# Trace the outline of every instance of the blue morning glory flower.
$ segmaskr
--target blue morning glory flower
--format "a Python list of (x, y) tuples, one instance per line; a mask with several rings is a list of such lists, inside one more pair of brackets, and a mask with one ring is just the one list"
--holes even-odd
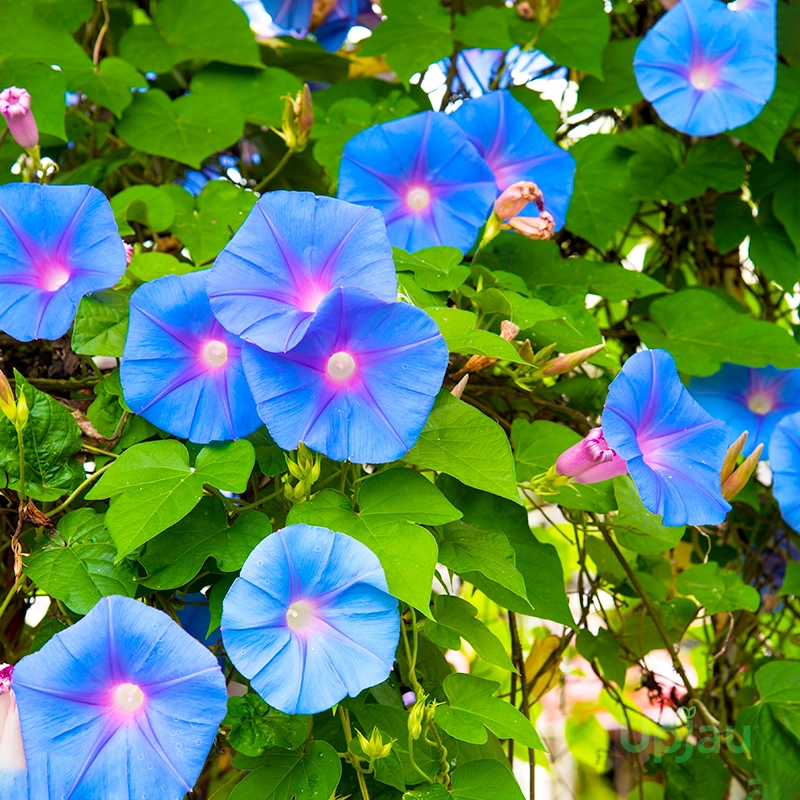
[(226, 711), (227, 692), (224, 677), (213, 655), (184, 631), (165, 614), (130, 598), (114, 596), (101, 599), (88, 615), (47, 642), (42, 649), (22, 659), (15, 667), (13, 682), (19, 708), (32, 798), (67, 798), (85, 800), (123, 795), (127, 798), (155, 797), (176, 800), (193, 789)]
[(769, 445), (769, 462), (773, 478), (773, 493), (779, 504), (783, 518), (794, 530), (800, 532), (800, 412), (782, 418), (774, 428)]
[(335, 460), (359, 463), (385, 463), (398, 459), (415, 445), (442, 383), (448, 360), (448, 349), (435, 323), (424, 311), (405, 303), (386, 303), (356, 289), (336, 289), (323, 300), (302, 341), (288, 353), (269, 353), (249, 343), (243, 347), (244, 368), (261, 416), (277, 445), (286, 450), (297, 449), (299, 442)]
[(609, 447), (625, 461), (645, 507), (662, 517), (665, 526), (717, 524), (723, 521), (730, 506), (721, 495), (720, 474), (727, 451), (727, 432), (724, 423), (711, 417), (692, 397), (680, 381), (673, 357), (665, 350), (656, 349), (637, 353), (626, 361), (621, 372), (610, 385), (602, 419), (602, 430)]
[(748, 431), (748, 437), (742, 452), (747, 457), (759, 443), (767, 447), (773, 430), (780, 419), (800, 410), (800, 369), (780, 370), (770, 366), (759, 369), (724, 363), (720, 371), (708, 377), (693, 377), (688, 389), (701, 406), (713, 416), (725, 422), (728, 429), (728, 444), (732, 444), (743, 432)]
[(357, 134), (345, 145), (340, 170), (338, 195), (342, 200), (378, 208), (383, 214), (389, 239), (394, 246), (411, 251), (447, 244), (467, 252), (475, 242), (479, 230), (486, 222), (497, 194), (493, 175), (489, 167), (455, 122), (445, 114), (430, 111), (374, 126)]
[(224, 600), (221, 631), (226, 652), (238, 671), (250, 680), (252, 688), (271, 706), (289, 714), (313, 714), (325, 711), (343, 699), (385, 681), (392, 669), (399, 637), (398, 601), (389, 593), (384, 572), (377, 557), (369, 548), (347, 535), (324, 528), (295, 523), (265, 538), (252, 552)]
[[(519, 181), (531, 181), (537, 184), (544, 197), (545, 208), (554, 218), (557, 230), (563, 227), (574, 187), (575, 161), (572, 155), (555, 144), (546, 136), (527, 109), (508, 92), (501, 90), (464, 102), (452, 115), (493, 171), (498, 194)], [(521, 212), (520, 216), (539, 216), (535, 205), (531, 204)]]
[[(489, 92), (497, 81), (495, 88), (501, 89), (524, 84), (542, 77), (564, 79), (567, 73), (567, 68), (551, 69), (555, 66), (553, 61), (540, 51), (523, 51), (519, 45), (515, 45), (507, 51), (492, 49), (472, 48), (458, 52), (456, 59), (456, 73), (452, 87), (454, 96), (478, 97)], [(448, 74), (452, 61), (449, 56), (436, 64), (444, 76)], [(498, 77), (501, 68), (503, 73)]]
[(268, 351), (288, 351), (302, 339), (321, 301), (332, 289), (345, 286), (366, 288), (381, 300), (392, 301), (397, 297), (397, 279), (391, 248), (381, 214), (373, 208), (365, 208), (328, 197), (317, 197), (309, 192), (269, 192), (260, 198), (241, 227), (217, 258), (213, 268), (207, 273), (206, 286), (214, 315), (228, 330)]
[(241, 340), (226, 331), (214, 317), (205, 290), (205, 272), (198, 272), (180, 276), (170, 275), (142, 285), (132, 294), (129, 327), (120, 373), (124, 397), (130, 409), (168, 433), (200, 443), (241, 438), (255, 431), (261, 424), (243, 372), (241, 360)]
[(311, 31), (321, 46), (330, 51), (336, 51), (344, 42), (351, 28), (357, 24), (374, 28), (381, 19), (373, 11), (369, 0), (335, 0), (332, 9), (328, 3), (316, 3), (311, 0), (261, 0), (262, 5), (271, 16), (274, 24), (286, 31), (302, 37)]
[(80, 299), (88, 293), (113, 286), (125, 272), (126, 264), (125, 250), (109, 203), (101, 191), (89, 186), (48, 186), (31, 183), (15, 183), (0, 186), (0, 329), (21, 342), (36, 339), (58, 339), (67, 332), (75, 316)]
[(774, 34), (766, 33), (774, 23), (774, 15), (765, 14), (759, 22), (747, 18), (748, 11), (732, 12), (719, 0), (682, 0), (660, 19), (639, 44), (635, 53), (634, 68), (639, 88), (664, 122), (682, 132), (698, 136), (709, 136), (743, 125), (756, 117), (772, 95), (776, 82), (777, 54)]

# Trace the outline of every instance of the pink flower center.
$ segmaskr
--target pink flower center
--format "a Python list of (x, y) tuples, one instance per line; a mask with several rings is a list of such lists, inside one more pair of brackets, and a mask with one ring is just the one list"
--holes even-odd
[(286, 614), (286, 620), (288, 627), (294, 631), (300, 632), (308, 629), (315, 619), (314, 613), (315, 609), (311, 602), (305, 600), (299, 600), (291, 604)]
[(315, 312), (320, 303), (327, 295), (332, 287), (323, 285), (313, 281), (309, 281), (298, 287), (296, 294), (296, 303), (298, 308), (305, 312)]
[(143, 705), (145, 698), (143, 691), (136, 684), (124, 683), (117, 686), (112, 693), (112, 702), (115, 710), (125, 715), (130, 715), (134, 713)]
[(764, 391), (758, 391), (748, 396), (747, 401), (748, 408), (754, 413), (760, 415), (765, 415), (771, 412), (775, 406), (774, 398), (768, 393)]
[(56, 292), (66, 284), (70, 277), (70, 271), (64, 266), (60, 264), (48, 264), (42, 271), (39, 277), (39, 284), (42, 289), (48, 292)]
[(406, 196), (406, 203), (409, 209), (417, 212), (425, 210), (431, 204), (431, 195), (428, 189), (421, 187), (412, 187), (408, 192)]
[(354, 358), (351, 354), (341, 351), (333, 354), (328, 360), (326, 370), (329, 377), (338, 382), (344, 382), (349, 380), (354, 374), (356, 370), (356, 363)]
[(225, 365), (228, 359), (228, 349), (226, 343), (216, 340), (210, 340), (204, 344), (201, 353), (202, 361), (210, 368), (216, 369)]
[(716, 84), (718, 79), (718, 75), (716, 71), (711, 65), (705, 64), (701, 64), (691, 69), (689, 77), (691, 83), (694, 88), (700, 91), (705, 91), (713, 88)]
[(585, 445), (586, 453), (593, 462), (598, 463), (605, 463), (611, 461), (616, 454), (614, 450), (608, 446), (605, 440), (601, 428), (596, 428), (589, 433), (585, 441)]

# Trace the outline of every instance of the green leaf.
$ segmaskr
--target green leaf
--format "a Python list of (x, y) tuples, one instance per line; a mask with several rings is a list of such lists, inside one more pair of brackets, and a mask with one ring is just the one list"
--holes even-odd
[[(582, 439), (578, 434), (565, 426), (542, 420), (531, 423), (521, 419), (515, 419), (512, 425), (512, 439), (516, 460), (516, 468), (518, 480), (527, 481), (548, 471), (555, 463), (559, 455)], [(561, 489), (552, 496), (548, 496), (548, 500), (562, 506), (604, 513), (616, 508), (612, 481), (604, 481), (599, 483), (586, 485), (571, 484)]]
[(744, 126), (730, 130), (729, 135), (742, 140), (754, 147), (771, 161), (774, 159), (777, 146), (797, 110), (800, 103), (800, 68), (791, 68), (778, 61), (777, 68), (777, 81), (775, 90), (771, 98), (756, 118)]
[(122, 356), (128, 327), (129, 295), (119, 291), (108, 289), (85, 296), (81, 299), (76, 316), (72, 337), (72, 348), (76, 353), (94, 356), (105, 356), (118, 358)]
[(303, 752), (286, 753), (279, 750), (268, 751), (264, 757), (263, 765), (251, 770), (245, 778), (235, 786), (230, 795), (230, 800), (294, 800), (300, 798), (326, 800), (334, 795), (342, 773), (341, 762), (336, 750), (325, 741), (312, 741)]
[(189, 583), (199, 573), (207, 558), (214, 558), (219, 569), (224, 572), (234, 572), (240, 569), (251, 552), (272, 531), (269, 519), (265, 514), (255, 511), (249, 511), (237, 517), (235, 523), (229, 528), (224, 506), (219, 499), (205, 497), (182, 519), (149, 541), (139, 561), (147, 572), (147, 577), (140, 579), (143, 584), (157, 590), (172, 589)]
[(462, 637), (472, 646), (480, 658), (503, 669), (514, 671), (514, 667), (502, 643), (480, 620), (476, 619), (477, 609), (470, 603), (458, 597), (437, 595), (434, 600), (434, 614), (436, 622), (426, 622), (425, 633), (430, 639), (443, 647), (451, 649), (460, 649), (460, 641)]
[(169, 194), (157, 187), (146, 185), (136, 185), (123, 190), (114, 196), (111, 200), (111, 207), (122, 236), (131, 235), (136, 232), (126, 222), (135, 221), (143, 225), (148, 229), (154, 232), (160, 232), (168, 229), (172, 223), (175, 215), (174, 206)]
[(147, 83), (139, 71), (123, 59), (111, 57), (102, 60), (96, 68), (87, 67), (81, 70), (68, 70), (64, 73), (69, 91), (81, 92), (94, 102), (110, 110), (118, 117), (132, 103), (134, 89), (147, 88)]
[(102, 515), (89, 508), (83, 508), (68, 514), (58, 522), (58, 533), (50, 542), (35, 550), (26, 560), (25, 573), (45, 593), (64, 602), (69, 608), (79, 614), (87, 614), (101, 598), (111, 595), (136, 596), (137, 576), (135, 565), (128, 561), (114, 564), (116, 548), (104, 526)]
[(800, 195), (796, 190), (800, 177), (800, 164), (788, 159), (780, 167), (785, 177), (775, 189), (773, 200), (773, 209), (775, 217), (782, 223), (788, 236), (792, 239), (796, 251), (800, 254)]
[(521, 598), (527, 599), (525, 581), (522, 575), (516, 567), (515, 553), (505, 535), (497, 530), (484, 530), (478, 529), (462, 521), (458, 521), (442, 527), (438, 530), (439, 552), (439, 560), (450, 569), (461, 575), (477, 572)]
[[(26, 88), (31, 95), (31, 110), (34, 115), (39, 132), (52, 135), (62, 140), (66, 139), (64, 123), (65, 107), (65, 83), (63, 73), (53, 70), (51, 65), (28, 60), (8, 60), (7, 50), (0, 50), (3, 54), (3, 60), (0, 64), (0, 87), (17, 86)], [(6, 127), (5, 121), (0, 117), (0, 130)]]
[(111, 439), (116, 431), (123, 414), (124, 409), (121, 404), (122, 391), (118, 369), (115, 369), (94, 387), (95, 398), (87, 410), (87, 417), (101, 435)]
[(775, 282), (790, 292), (800, 277), (800, 258), (786, 229), (776, 218), (772, 210), (772, 198), (768, 197), (759, 202), (759, 214), (751, 220), (749, 254), (754, 263)]
[(236, 103), (244, 120), (254, 125), (281, 128), (286, 96), (293, 96), (302, 89), (303, 84), (298, 78), (286, 71), (275, 67), (264, 70), (247, 69), (219, 64), (211, 64), (196, 74), (192, 80), (191, 90), (200, 94), (209, 102), (220, 100), (225, 103)]
[(385, 571), (390, 592), (430, 617), (429, 603), (434, 571), (437, 560), (437, 547), (434, 538), (418, 524), (439, 525), (459, 518), (460, 514), (426, 478), (409, 469), (389, 469), (366, 480), (359, 494), (359, 513), (355, 514), (349, 501), (337, 491), (325, 490), (310, 501), (293, 507), (288, 518), (288, 524), (300, 522), (322, 526), (351, 535), (371, 549), (379, 559)]
[(671, 548), (679, 542), (685, 530), (685, 526), (675, 527), (665, 527), (662, 523), (661, 518), (644, 507), (634, 483), (629, 475), (623, 475), (613, 480), (615, 494), (619, 510), (614, 525), (614, 531), (620, 544), (624, 547), (638, 553), (648, 554), (659, 553)]
[(191, 198), (188, 205), (182, 195), (189, 195), (182, 189), (181, 201), (176, 207), (176, 218), (171, 230), (182, 242), (189, 251), (194, 263), (199, 266), (212, 262), (243, 223), (257, 201), (255, 194), (226, 181), (209, 181), (194, 202)]
[(763, 787), (764, 795), (772, 800), (794, 800), (800, 792), (800, 737), (800, 663), (793, 661), (775, 661), (760, 667), (754, 679), (760, 696), (758, 703), (742, 710), (735, 726), (745, 742), (749, 742), (751, 754), (756, 767), (756, 775)]
[(624, 687), (626, 674), (626, 665), (620, 656), (621, 648), (611, 632), (605, 628), (600, 628), (596, 636), (588, 630), (584, 629), (578, 632), (576, 639), (576, 646), (579, 654), (589, 661), (597, 660), (602, 668), (605, 677), (615, 681), (619, 687)]
[(599, 77), (603, 77), (602, 57), (610, 35), (610, 19), (604, 8), (602, 0), (568, 0), (559, 4), (557, 15), (552, 23), (544, 28), (538, 40), (537, 47), (547, 54), (553, 61)]
[(461, 765), (452, 774), (452, 791), (448, 792), (442, 785), (437, 783), (417, 788), (404, 794), (402, 800), (477, 800), (525, 800), (519, 784), (511, 771), (502, 762), (489, 760), (476, 760)]
[(567, 216), (566, 227), (601, 249), (605, 248), (613, 234), (627, 223), (636, 210), (637, 204), (633, 197), (627, 166), (629, 153), (619, 146), (619, 138), (615, 136), (596, 134), (581, 139), (570, 150), (577, 163), (574, 192)]
[(719, 370), (723, 363), (730, 362), (759, 368), (771, 364), (781, 369), (800, 366), (800, 349), (790, 334), (773, 323), (754, 320), (744, 313), (738, 313), (725, 301), (712, 292), (700, 289), (691, 289), (656, 299), (650, 306), (651, 322), (634, 323), (635, 330), (649, 348), (666, 348), (674, 357), (680, 371), (693, 375), (709, 375)]
[(679, 139), (655, 126), (645, 126), (620, 137), (620, 145), (635, 152), (628, 163), (634, 200), (666, 200), (677, 203), (702, 195), (710, 188), (722, 192), (733, 191), (740, 187), (744, 179), (744, 161), (740, 151), (726, 138), (700, 140), (685, 153)]
[(192, 59), (223, 62), (229, 64), (261, 67), (258, 49), (246, 15), (235, 3), (223, 0), (162, 0), (158, 4), (152, 25), (135, 25), (127, 30), (120, 43), (120, 51), (123, 57), (143, 71), (166, 72), (178, 63)]
[[(623, 619), (622, 630), (615, 635), (619, 643), (637, 656), (642, 656), (654, 649), (663, 647), (664, 643), (653, 619), (644, 605), (641, 605)], [(654, 601), (654, 607), (671, 642), (675, 642), (684, 635), (687, 627), (696, 616), (699, 607), (689, 598), (678, 597), (666, 602)]]
[(506, 435), (498, 424), (473, 407), (455, 398), (449, 392), (440, 391), (427, 422), (415, 447), (402, 458), (405, 462), (451, 475), (467, 485), (520, 502), (517, 487), (512, 454)]
[(529, 525), (527, 513), (524, 508), (494, 495), (473, 490), (446, 476), (441, 476), (438, 485), (445, 495), (464, 515), (464, 522), (489, 537), (499, 531), (513, 549), (516, 568), (523, 577), (527, 602), (480, 572), (461, 573), (466, 580), (507, 608), (570, 626), (574, 625), (565, 590), (563, 570), (557, 551), (553, 545), (539, 541)]
[(643, 99), (637, 84), (633, 69), (634, 52), (640, 40), (636, 38), (627, 38), (608, 42), (603, 52), (602, 61), (602, 73), (604, 80), (589, 74), (580, 83), (578, 101), (575, 111), (619, 108), (637, 103)]
[(419, 109), (417, 103), (401, 91), (395, 90), (386, 97), (372, 103), (358, 97), (345, 97), (331, 104), (315, 121), (312, 135), (318, 140), (314, 146), (314, 157), (327, 171), (333, 183), (337, 182), (342, 152), (346, 143), (359, 132), (373, 125), (413, 114)]
[(268, 748), (280, 747), (289, 750), (295, 750), (303, 744), (308, 736), (309, 728), (309, 717), (302, 715), (288, 715), (267, 705), (258, 695), (251, 692), (243, 696), (229, 696), (227, 715), (221, 724), (231, 726), (227, 741), (238, 752), (248, 756), (259, 756)]
[(514, 11), (504, 7), (494, 7), (484, 6), (464, 16), (458, 15), (455, 20), (454, 38), (468, 47), (485, 48), (508, 49), (513, 43), (509, 34), (509, 22), (516, 21), (516, 16)]
[(510, 738), (527, 747), (544, 751), (544, 747), (532, 723), (510, 704), (493, 696), (500, 687), (499, 683), (467, 674), (456, 673), (445, 678), (443, 685), (449, 704), (436, 706), (435, 722), (454, 738), (480, 745), (487, 741), (487, 727), (500, 738)]
[(184, 95), (173, 101), (162, 90), (152, 89), (145, 94), (137, 94), (117, 125), (117, 132), (132, 148), (179, 161), (198, 169), (206, 157), (235, 143), (242, 135), (243, 121), (240, 111), (234, 103), (207, 103), (200, 94)]
[(166, 253), (152, 251), (134, 255), (128, 269), (133, 276), (144, 282), (168, 275), (182, 275), (194, 271), (194, 266), (190, 263), (180, 261), (173, 256)]
[[(731, 776), (725, 764), (716, 752), (709, 752), (709, 748), (718, 749), (713, 738), (725, 733), (715, 731), (708, 737), (701, 736), (697, 746), (693, 750), (691, 744), (684, 744), (676, 753), (670, 752), (673, 748), (661, 749), (661, 765), (665, 778), (664, 800), (694, 800), (698, 798), (722, 800), (728, 793)], [(755, 789), (752, 793), (756, 799), (760, 793)], [(701, 727), (700, 732), (708, 732), (708, 728)]]
[(235, 441), (212, 443), (203, 448), (198, 455), (195, 464), (197, 474), (204, 482), (226, 491), (238, 493), (244, 492), (247, 488), (249, 478), (255, 463), (255, 452), (252, 443), (245, 439)]
[(51, 22), (63, 29), (74, 32), (82, 22), (88, 21), (92, 14), (95, 0), (33, 0), (33, 10), (35, 15), (39, 16), (43, 19)]
[(451, 54), (452, 42), (450, 30), (450, 16), (435, 0), (385, 0), (382, 7), (387, 18), (362, 45), (361, 56), (372, 56), (385, 55), (389, 64), (400, 79), (406, 82), (417, 72), (424, 72), (428, 66)]
[[(73, 456), (82, 448), (80, 429), (67, 409), (50, 396), (29, 384), (21, 374), (15, 370), (16, 393), (24, 392), (29, 409), (29, 420), (23, 432), (23, 448), (25, 460), (25, 487), (28, 496), (40, 501), (52, 501), (73, 490), (87, 477), (82, 466)], [(0, 469), (7, 473), (9, 488), (19, 490), (19, 451), (16, 431), (10, 421), (3, 414), (0, 418)]]
[(610, 737), (608, 732), (600, 723), (594, 715), (583, 716), (578, 713), (571, 716), (565, 721), (564, 735), (566, 744), (572, 757), (580, 763), (599, 773), (605, 772), (609, 755)]
[(486, 330), (474, 329), (478, 317), (470, 311), (442, 307), (425, 309), (437, 324), (446, 342), (449, 351), (469, 355), (476, 354), (526, 364), (512, 344), (496, 334)]
[(745, 609), (753, 612), (757, 611), (760, 604), (759, 592), (753, 587), (746, 585), (738, 574), (729, 570), (721, 569), (717, 562), (711, 561), (688, 568), (678, 577), (676, 586), (683, 595), (692, 595), (703, 605), (710, 614)]
[(783, 582), (779, 592), (779, 596), (800, 596), (800, 562), (789, 560), (786, 566), (786, 570)]
[(105, 522), (118, 550), (118, 560), (183, 518), (199, 501), (202, 494), (202, 478), (189, 467), (189, 455), (184, 445), (174, 440), (137, 444), (123, 453), (87, 494), (87, 500), (112, 498)]
[(715, 208), (713, 234), (715, 242), (720, 253), (727, 253), (737, 248), (750, 232), (754, 225), (752, 209), (745, 201), (737, 197), (721, 197)]
[(451, 247), (442, 246), (426, 248), (410, 254), (399, 248), (393, 248), (393, 257), (398, 272), (413, 272), (417, 284), (422, 288), (430, 292), (451, 291), (461, 286), (471, 273), (468, 266), (461, 263), (463, 256), (459, 249)]

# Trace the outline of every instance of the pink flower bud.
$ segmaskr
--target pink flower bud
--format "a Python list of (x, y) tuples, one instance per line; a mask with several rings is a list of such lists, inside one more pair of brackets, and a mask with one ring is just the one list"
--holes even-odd
[(501, 323), (501, 337), (509, 342), (513, 342), (520, 331), (520, 327), (509, 320), (503, 320)]
[(553, 217), (547, 211), (542, 211), (539, 217), (514, 217), (508, 220), (507, 227), (529, 238), (536, 240), (545, 240), (549, 239), (553, 236), (555, 225)]
[(18, 711), (15, 697), (11, 684), (13, 668), (3, 663), (0, 667), (0, 771), (7, 770), (21, 771), (26, 769), (26, 762), (24, 752)]
[(126, 256), (126, 265), (130, 265), (133, 257), (134, 251), (133, 247), (130, 243), (123, 242), (124, 247)]
[[(13, 423), (16, 418), (16, 403), (14, 395), (6, 376), (0, 371), (0, 411)], [(2, 679), (2, 674), (0, 671), (0, 682)], [(0, 683), (0, 692), (3, 686)]]
[(535, 183), (527, 181), (520, 181), (506, 188), (495, 202), (494, 211), (499, 219), (506, 220), (516, 216), (530, 203), (535, 203), (541, 213), (544, 209), (543, 195)]
[(542, 375), (547, 376), (554, 376), (567, 373), (586, 361), (600, 351), (605, 347), (605, 342), (601, 344), (570, 353), (562, 355), (552, 359), (546, 363), (542, 371)]
[(517, 13), (520, 18), (526, 20), (532, 20), (534, 17), (534, 13), (533, 9), (530, 4), (527, 0), (523, 0), (523, 2), (518, 3), (517, 8)]
[(298, 126), (300, 134), (307, 136), (311, 129), (314, 121), (313, 102), (310, 87), (306, 82), (303, 87), (302, 93), (298, 96)]
[(585, 438), (561, 454), (556, 462), (556, 470), (559, 474), (571, 478), (574, 483), (585, 484), (595, 483), (627, 473), (627, 464), (609, 447), (604, 438), (601, 428), (593, 428)]
[(31, 97), (27, 90), (13, 86), (0, 91), (0, 113), (4, 118), (13, 137), (20, 146), (27, 149), (35, 148), (39, 141), (38, 129), (33, 115), (30, 109), (31, 103)]

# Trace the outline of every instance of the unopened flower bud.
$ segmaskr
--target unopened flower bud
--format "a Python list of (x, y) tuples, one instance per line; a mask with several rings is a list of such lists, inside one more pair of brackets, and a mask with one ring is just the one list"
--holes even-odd
[(469, 378), (469, 374), (465, 374), (451, 390), (451, 394), (457, 399), (461, 399), (464, 390), (468, 382)]
[(29, 407), (24, 392), (21, 387), (18, 387), (18, 397), (16, 411), (15, 427), (20, 431), (24, 429), (28, 421), (29, 415)]
[(763, 448), (763, 443), (761, 443), (754, 450), (733, 473), (729, 475), (722, 485), (722, 493), (724, 498), (730, 501), (742, 490), (747, 483), (757, 467)]
[(26, 769), (26, 762), (24, 752), (18, 711), (15, 696), (11, 685), (13, 668), (6, 664), (0, 664), (0, 771), (21, 771)]
[(500, 334), (502, 338), (509, 342), (513, 342), (520, 331), (520, 327), (509, 320), (503, 320), (501, 323), (501, 330)]
[(298, 94), (298, 105), (297, 112), (299, 132), (307, 137), (313, 125), (314, 120), (313, 103), (310, 86), (306, 83), (303, 87), (302, 93)]
[(314, 120), (313, 109), (313, 103), (309, 86), (306, 84), (293, 98), (290, 94), (284, 97), (285, 102), (282, 129), (279, 133), (290, 150), (294, 152), (300, 152), (305, 149)]
[(721, 472), (721, 483), (724, 484), (734, 471), (738, 458), (742, 451), (748, 437), (748, 431), (744, 431), (729, 447), (725, 458)]
[(529, 181), (519, 181), (506, 188), (495, 202), (494, 211), (499, 219), (506, 220), (515, 217), (530, 203), (535, 203), (541, 214), (544, 210), (544, 198), (537, 185)]
[(134, 253), (134, 249), (132, 245), (123, 241), (126, 257), (126, 265), (130, 265)]
[(561, 454), (556, 462), (555, 468), (558, 474), (570, 478), (572, 482), (582, 484), (591, 484), (612, 478), (627, 473), (627, 465), (606, 442), (601, 428), (593, 428), (586, 437)]
[(532, 20), (534, 17), (534, 13), (533, 9), (530, 3), (526, 0), (522, 0), (524, 1), (517, 4), (517, 13), (520, 18), (524, 20)]
[(507, 228), (515, 231), (528, 238), (535, 240), (546, 240), (552, 238), (555, 228), (555, 222), (551, 214), (546, 211), (542, 211), (539, 217), (514, 217), (508, 220), (506, 224)]
[(382, 736), (378, 728), (374, 727), (369, 740), (358, 730), (356, 731), (361, 748), (365, 755), (371, 762), (375, 760), (388, 757), (392, 750), (392, 746), (396, 740), (394, 739), (385, 744), (383, 743)]
[(422, 731), (422, 725), (425, 718), (425, 708), (427, 697), (428, 696), (424, 695), (418, 698), (409, 713), (408, 722), (408, 729), (411, 736), (414, 740), (418, 739), (421, 735)]
[(13, 137), (20, 146), (27, 149), (32, 149), (38, 147), (39, 133), (34, 116), (30, 109), (31, 105), (31, 97), (28, 91), (23, 88), (14, 86), (4, 89), (0, 94), (0, 113), (4, 118)]
[(0, 371), (0, 411), (13, 423), (16, 418), (16, 406), (13, 392), (5, 375)]
[(545, 376), (555, 376), (568, 373), (598, 353), (605, 347), (605, 342), (601, 344), (570, 353), (562, 355), (552, 359), (545, 364), (541, 374)]

